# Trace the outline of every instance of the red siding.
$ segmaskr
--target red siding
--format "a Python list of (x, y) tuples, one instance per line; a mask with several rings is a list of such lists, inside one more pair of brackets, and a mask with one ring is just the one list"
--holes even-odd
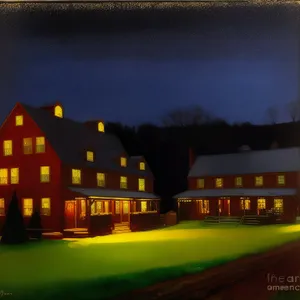
[[(55, 230), (58, 230), (60, 226), (57, 221), (63, 215), (60, 206), (60, 161), (56, 154), (46, 139), (46, 153), (35, 153), (35, 137), (45, 136), (20, 105), (16, 105), (0, 129), (0, 143), (1, 147), (0, 151), (1, 159), (0, 168), (9, 168), (19, 167), (19, 184), (11, 185), (0, 185), (0, 197), (6, 200), (6, 210), (14, 189), (16, 191), (21, 203), (21, 198), (32, 198), (34, 207), (40, 205), (41, 198), (46, 197), (51, 198), (51, 216), (42, 216), (43, 227)], [(40, 183), (40, 165), (50, 166), (50, 173), (51, 179), (50, 183)], [(23, 155), (23, 138), (33, 137), (33, 154)], [(13, 156), (3, 156), (3, 140), (13, 140)], [(15, 126), (15, 115), (23, 115), (24, 121), (23, 126)], [(3, 223), (5, 217), (0, 217), (0, 227)], [(28, 222), (29, 217), (24, 220)], [(22, 202), (19, 206), (22, 208)]]
[(81, 170), (81, 185), (72, 185), (72, 167), (64, 165), (62, 168), (62, 181), (64, 186), (70, 186), (86, 188), (97, 188), (97, 180), (96, 173), (106, 173), (106, 184), (105, 188), (109, 189), (120, 190), (120, 176), (127, 176), (127, 186), (128, 186), (127, 190), (138, 191), (138, 178), (145, 178), (145, 186), (146, 192), (153, 193), (153, 179), (150, 177), (146, 177), (134, 175), (130, 175), (126, 174), (126, 168), (124, 168), (124, 173), (108, 172), (101, 170), (94, 169), (90, 168), (77, 168)]
[[(289, 172), (287, 173), (269, 173), (257, 174), (235, 175), (229, 175), (225, 176), (223, 175), (211, 177), (198, 177), (200, 178), (204, 178), (205, 182), (205, 189), (215, 189), (215, 178), (223, 178), (223, 188), (237, 188), (235, 185), (235, 177), (242, 177), (243, 184), (241, 188), (296, 188), (300, 182), (299, 173), (295, 172)], [(197, 178), (193, 177), (188, 179), (189, 190), (197, 189)], [(277, 180), (277, 175), (285, 175), (285, 186), (278, 185)], [(263, 176), (263, 186), (255, 186), (255, 176)]]

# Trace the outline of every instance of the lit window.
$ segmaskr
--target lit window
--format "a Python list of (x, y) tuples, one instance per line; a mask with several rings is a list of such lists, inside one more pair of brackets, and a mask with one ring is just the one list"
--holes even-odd
[(23, 215), (26, 216), (31, 216), (33, 212), (33, 199), (31, 199), (25, 198), (27, 199), (23, 199)]
[(22, 126), (23, 124), (23, 115), (17, 115), (15, 118), (15, 125), (18, 126)]
[(36, 140), (36, 153), (44, 153), (45, 151), (45, 137), (37, 137)]
[(11, 184), (18, 184), (19, 182), (19, 168), (12, 168), (10, 171), (11, 180)]
[(145, 162), (140, 162), (139, 165), (139, 169), (141, 170), (145, 170)]
[(120, 202), (119, 201), (115, 201), (115, 214), (119, 214), (120, 212)]
[(120, 179), (120, 188), (123, 189), (127, 189), (127, 177), (123, 176), (121, 176)]
[(100, 214), (109, 213), (110, 211), (109, 205), (109, 201), (105, 201), (95, 200), (91, 207), (91, 213), (92, 215), (96, 215)]
[(146, 212), (147, 210), (147, 201), (141, 201), (141, 212)]
[(122, 167), (126, 167), (127, 165), (127, 158), (123, 157), (121, 157), (120, 162), (120, 163)]
[(258, 186), (262, 186), (263, 184), (263, 176), (256, 176), (255, 179), (255, 185)]
[(72, 169), (72, 184), (81, 184), (81, 170), (77, 169)]
[(200, 178), (202, 179), (197, 179), (197, 188), (202, 189), (200, 188), (204, 188), (204, 183), (205, 183), (204, 179)]
[(10, 156), (14, 153), (13, 152), (12, 140), (7, 140), (3, 141), (3, 155), (6, 156)]
[(283, 175), (278, 175), (277, 178), (278, 185), (285, 185), (285, 176)]
[(41, 215), (50, 216), (51, 212), (51, 202), (50, 198), (42, 198), (41, 201)]
[(245, 198), (241, 197), (240, 200), (240, 206), (241, 210), (250, 210), (250, 203), (251, 203), (249, 198)]
[(258, 214), (260, 210), (265, 210), (266, 208), (266, 199), (262, 198), (259, 198), (257, 201), (257, 206)]
[(145, 191), (145, 179), (139, 178), (138, 181), (138, 190), (141, 191)]
[(94, 152), (90, 151), (87, 151), (86, 153), (86, 157), (87, 161), (92, 162), (94, 161)]
[(98, 131), (100, 132), (104, 132), (105, 130), (104, 123), (102, 122), (98, 122)]
[(275, 212), (282, 213), (283, 213), (283, 199), (279, 199), (278, 198), (274, 199), (274, 208)]
[(218, 188), (222, 188), (223, 186), (223, 179), (221, 178), (216, 178), (215, 181), (215, 186)]
[(24, 138), (23, 141), (23, 153), (26, 154), (31, 154), (33, 153), (32, 144), (32, 138)]
[(60, 105), (56, 105), (58, 106), (55, 106), (54, 111), (54, 115), (59, 118), (63, 118), (63, 110), (61, 106)]
[(8, 169), (6, 169), (2, 168), (4, 169), (0, 169), (0, 184), (8, 184)]
[(198, 206), (198, 210), (200, 214), (208, 214), (209, 212), (209, 200), (197, 200)]
[(50, 182), (50, 167), (48, 166), (41, 166), (40, 169), (40, 181), (43, 182)]
[(97, 173), (97, 186), (101, 187), (105, 187), (105, 174), (103, 173)]
[(4, 198), (0, 198), (0, 216), (4, 216), (5, 214), (5, 199)]
[(80, 217), (84, 218), (86, 215), (86, 200), (81, 200), (80, 203)]
[(235, 180), (235, 186), (240, 187), (242, 186), (242, 177), (236, 177)]

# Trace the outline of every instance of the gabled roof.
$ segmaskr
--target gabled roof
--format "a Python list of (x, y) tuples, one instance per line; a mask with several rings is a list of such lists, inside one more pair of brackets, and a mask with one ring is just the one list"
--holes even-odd
[[(142, 176), (153, 176), (149, 168), (144, 171), (140, 171), (138, 167), (134, 164), (129, 163), (126, 168), (120, 166), (120, 162), (119, 158), (126, 152), (120, 140), (115, 135), (94, 131), (83, 123), (65, 118), (58, 118), (54, 116), (49, 112), (40, 108), (37, 108), (21, 103), (22, 106), (37, 125), (44, 133), (46, 138), (53, 148), (63, 163), (77, 167), (87, 167), (100, 169), (104, 171), (118, 171), (124, 174), (134, 174)], [(87, 162), (85, 154), (88, 149), (95, 153), (95, 162)], [(127, 161), (130, 161), (129, 156)]]
[(283, 149), (277, 149), (258, 151), (245, 151), (238, 153), (230, 154), (214, 155), (198, 156), (189, 173), (188, 177), (214, 176), (225, 175), (254, 174), (278, 172), (289, 172), (300, 171), (300, 148), (287, 148)]

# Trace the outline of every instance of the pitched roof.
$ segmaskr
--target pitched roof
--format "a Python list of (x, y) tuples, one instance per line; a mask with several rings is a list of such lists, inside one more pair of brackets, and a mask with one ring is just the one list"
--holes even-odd
[[(144, 171), (140, 171), (138, 167), (134, 164), (130, 163), (130, 157), (128, 157), (128, 166), (125, 168), (120, 166), (119, 159), (122, 155), (127, 154), (121, 142), (116, 136), (109, 133), (104, 133), (93, 130), (83, 123), (68, 119), (69, 118), (59, 118), (55, 117), (49, 112), (43, 109), (34, 107), (21, 103), (22, 106), (34, 121), (44, 133), (46, 138), (49, 142), (63, 163), (71, 165), (75, 167), (87, 167), (100, 169), (104, 171), (118, 171), (124, 174), (134, 174), (142, 176), (152, 176), (151, 170), (148, 168)], [(95, 162), (87, 162), (85, 154), (88, 149), (95, 153)]]
[(287, 148), (283, 149), (277, 149), (258, 151), (247, 151), (231, 154), (214, 155), (198, 156), (187, 177), (214, 176), (225, 175), (265, 173), (280, 172), (287, 172), (300, 171), (300, 148)]
[(156, 195), (152, 193), (136, 191), (120, 190), (113, 190), (97, 188), (91, 188), (85, 189), (79, 188), (69, 187), (70, 190), (85, 196), (92, 197), (107, 197), (128, 198), (134, 198), (151, 200), (154, 199), (158, 199), (160, 198)]
[(176, 198), (192, 198), (215, 197), (238, 196), (242, 197), (247, 196), (249, 197), (254, 196), (260, 197), (261, 196), (279, 196), (277, 197), (288, 195), (296, 195), (297, 189), (282, 188), (264, 189), (265, 188), (253, 189), (243, 189), (237, 188), (235, 189), (208, 189), (188, 190), (178, 194), (173, 197)]

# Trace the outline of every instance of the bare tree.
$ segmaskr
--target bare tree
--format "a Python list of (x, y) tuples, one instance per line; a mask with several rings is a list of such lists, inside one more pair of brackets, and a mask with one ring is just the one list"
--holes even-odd
[(293, 100), (295, 101), (290, 101), (287, 106), (289, 115), (292, 121), (295, 122), (299, 120), (300, 116), (300, 100)]
[(207, 123), (215, 119), (206, 111), (201, 107), (196, 105), (197, 106), (191, 106), (191, 107), (175, 109), (171, 111), (162, 117), (162, 122), (164, 126), (182, 126), (182, 127), (191, 125), (202, 124)]
[(279, 114), (278, 113), (278, 109), (274, 106), (270, 106), (266, 111), (267, 118), (269, 123), (276, 124), (278, 122), (278, 118)]

